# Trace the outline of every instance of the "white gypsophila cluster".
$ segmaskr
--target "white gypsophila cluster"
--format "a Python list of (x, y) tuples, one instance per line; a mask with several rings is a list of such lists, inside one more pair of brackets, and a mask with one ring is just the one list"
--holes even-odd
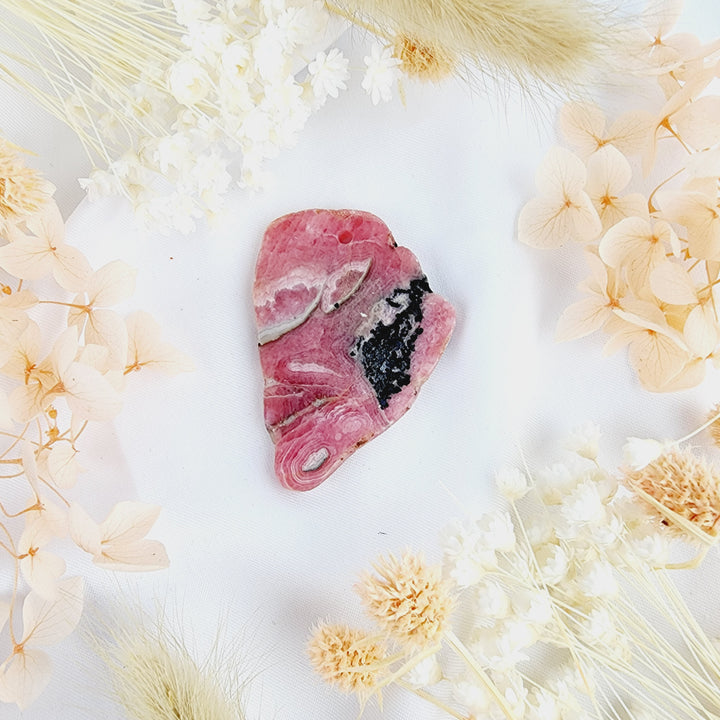
[[(223, 211), (225, 196), (233, 186), (261, 190), (271, 179), (265, 164), (283, 149), (293, 146), (311, 114), (348, 87), (349, 61), (338, 48), (316, 49), (327, 44), (328, 26), (334, 18), (319, 0), (173, 0), (169, 4), (184, 30), (177, 58), (167, 66), (158, 63), (144, 68), (140, 81), (130, 87), (131, 98), (120, 111), (133, 116), (143, 131), (128, 139), (128, 124), (117, 122), (118, 110), (107, 98), (114, 96), (98, 82), (93, 88), (96, 97), (71, 97), (66, 105), (79, 123), (99, 131), (110, 158), (107, 169), (96, 169), (80, 182), (91, 198), (119, 193), (128, 195), (143, 225), (191, 233), (200, 217), (214, 218)], [(390, 100), (399, 71), (389, 48), (372, 46), (362, 84), (374, 103)], [(113, 148), (127, 148), (129, 139), (130, 148), (113, 157)]]
[[(648, 609), (662, 607), (665, 612), (681, 599), (670, 586), (664, 566), (668, 565), (669, 539), (646, 508), (620, 486), (614, 476), (598, 463), (599, 431), (590, 425), (572, 434), (564, 446), (573, 449), (564, 460), (530, 476), (521, 470), (505, 469), (496, 476), (498, 489), (509, 503), (509, 510), (495, 510), (464, 522), (454, 521), (443, 537), (444, 571), (459, 589), (458, 634), (480, 668), (488, 674), (506, 702), (504, 712), (478, 673), (443, 668), (447, 695), (471, 717), (528, 719), (533, 720), (560, 720), (620, 717), (621, 693), (633, 689), (636, 716), (686, 718), (687, 702), (710, 702), (720, 709), (720, 691), (710, 683), (695, 685), (707, 666), (718, 668), (720, 656), (708, 641), (697, 656), (698, 666), (687, 664), (678, 669), (668, 636), (687, 638), (687, 627), (664, 627)], [(434, 692), (440, 687), (434, 674)], [(688, 643), (705, 643), (693, 637)]]

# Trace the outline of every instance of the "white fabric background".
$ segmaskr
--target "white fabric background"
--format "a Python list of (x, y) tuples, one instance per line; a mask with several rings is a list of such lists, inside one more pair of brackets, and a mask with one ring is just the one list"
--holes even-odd
[[(405, 85), (406, 99), (374, 108), (359, 86), (367, 38), (358, 33), (341, 38), (355, 68), (350, 89), (311, 119), (298, 144), (274, 162), (275, 187), (261, 195), (237, 193), (223, 225), (185, 237), (151, 236), (138, 231), (122, 202), (81, 203), (70, 219), (68, 240), (85, 251), (94, 267), (119, 257), (138, 268), (138, 289), (126, 309), (145, 308), (161, 322), (167, 338), (196, 358), (197, 372), (175, 378), (132, 376), (124, 410), (113, 424), (93, 429), (83, 444), (80, 496), (99, 519), (120, 498), (160, 503), (165, 508), (152, 534), (166, 543), (172, 562), (168, 572), (120, 578), (98, 570), (76, 552), (70, 570), (87, 576), (92, 612), (106, 613), (119, 588), (149, 604), (157, 596), (179, 615), (201, 649), (207, 647), (222, 616), (228, 635), (246, 632), (249, 671), (256, 672), (249, 717), (350, 720), (357, 715), (356, 701), (324, 686), (311, 675), (303, 650), (310, 627), (319, 617), (362, 624), (361, 610), (350, 586), (378, 554), (412, 547), (438, 558), (438, 532), (452, 518), (493, 504), (492, 474), (504, 463), (518, 461), (518, 447), (537, 465), (551, 459), (563, 436), (589, 419), (601, 424), (607, 463), (619, 461), (619, 449), (627, 435), (678, 437), (701, 423), (707, 408), (720, 397), (717, 376), (700, 388), (666, 397), (642, 392), (623, 354), (603, 359), (601, 336), (558, 346), (552, 340), (558, 313), (578, 295), (574, 286), (586, 274), (577, 247), (547, 254), (520, 245), (515, 238), (516, 213), (534, 191), (534, 169), (555, 138), (552, 107), (534, 107), (509, 93), (502, 96), (452, 79), (440, 86)], [(434, 290), (449, 299), (457, 308), (458, 326), (445, 354), (412, 410), (393, 427), (355, 454), (325, 484), (305, 495), (283, 490), (272, 473), (273, 448), (263, 424), (260, 375), (250, 292), (255, 258), (265, 226), (278, 215), (308, 207), (355, 208), (374, 212), (388, 224), (396, 239), (417, 254)], [(39, 155), (35, 162), (58, 187), (57, 197), (66, 216), (82, 198), (76, 178), (88, 174), (87, 160), (70, 132), (3, 86), (0, 132)], [(1, 718), (35, 720), (121, 718), (122, 714), (108, 702), (92, 656), (76, 634), (53, 652), (57, 668), (49, 688), (25, 714), (2, 705)], [(720, 7), (715, 0), (688, 0), (681, 26), (708, 40), (720, 35)], [(403, 693), (387, 693), (384, 717), (400, 720), (424, 720), (441, 716)], [(703, 620), (712, 623), (716, 598), (699, 593), (695, 602)], [(370, 703), (364, 717), (376, 720), (381, 712)], [(712, 556), (704, 572), (719, 569)]]

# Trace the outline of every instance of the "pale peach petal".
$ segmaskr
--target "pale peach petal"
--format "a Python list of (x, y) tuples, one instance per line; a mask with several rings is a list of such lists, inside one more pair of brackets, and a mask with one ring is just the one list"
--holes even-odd
[(588, 157), (602, 146), (604, 141), (606, 122), (604, 113), (597, 104), (586, 102), (573, 102), (565, 105), (561, 108), (559, 115), (559, 121), (561, 132), (569, 144), (575, 148), (582, 157)]
[(626, 157), (615, 147), (609, 145), (600, 149), (587, 160), (587, 179), (586, 192), (592, 197), (606, 195), (619, 195), (628, 185), (632, 177), (632, 169)]
[(95, 564), (101, 567), (118, 571), (132, 571), (143, 572), (164, 569), (169, 566), (169, 559), (165, 548), (162, 543), (154, 540), (148, 540), (144, 539), (125, 544), (104, 544), (102, 554), (92, 560)]
[(691, 359), (686, 351), (681, 348), (669, 336), (653, 331), (644, 331), (634, 337), (629, 347), (628, 355), (630, 363), (636, 370), (641, 383), (648, 390), (659, 392), (681, 372), (686, 364)]
[(176, 349), (170, 344), (161, 340), (161, 328), (151, 315), (143, 311), (136, 311), (126, 318), (128, 333), (128, 347), (127, 370), (139, 370), (143, 368), (153, 368), (170, 375), (194, 370), (195, 364), (190, 357)]
[(27, 385), (19, 385), (12, 390), (8, 398), (10, 406), (11, 415), (16, 422), (23, 423), (28, 422), (43, 412), (48, 403), (48, 392), (38, 383), (33, 382)]
[(37, 647), (53, 645), (67, 637), (76, 627), (80, 619), (83, 606), (83, 590), (84, 586), (82, 577), (72, 577), (61, 581), (58, 585), (57, 597), (53, 600), (46, 600), (33, 591), (28, 594), (23, 604), (23, 645)]
[(675, 129), (685, 142), (696, 150), (708, 149), (720, 142), (720, 96), (712, 95), (706, 95), (687, 105), (675, 114)]
[(134, 293), (137, 270), (120, 260), (113, 260), (93, 273), (88, 282), (86, 290), (89, 300), (89, 304), (93, 306), (110, 307), (127, 299)]
[(107, 420), (116, 416), (122, 408), (122, 397), (109, 381), (96, 369), (78, 362), (73, 362), (61, 378), (64, 390), (62, 394), (73, 414), (86, 420), (99, 421)]
[(684, 266), (677, 262), (666, 261), (657, 265), (650, 274), (650, 286), (655, 296), (663, 302), (676, 305), (682, 305), (693, 304), (697, 302), (697, 294), (694, 283)]
[(38, 474), (36, 459), (33, 447), (29, 441), (25, 440), (21, 446), (21, 454), (23, 471), (26, 479), (38, 498), (40, 497), (40, 482)]
[(684, 365), (680, 372), (669, 381), (662, 386), (661, 391), (666, 393), (677, 392), (695, 387), (704, 381), (707, 373), (707, 363), (705, 359), (695, 358)]
[(71, 444), (67, 442), (55, 442), (49, 450), (47, 457), (47, 462), (48, 474), (53, 483), (58, 487), (62, 489), (68, 489), (74, 487), (77, 481), (80, 469), (77, 460), (77, 452)]
[(663, 215), (667, 219), (684, 225), (688, 232), (688, 249), (693, 258), (711, 260), (720, 260), (720, 210), (717, 199), (700, 192), (682, 192), (680, 193), (668, 193), (658, 198)]
[(685, 166), (689, 175), (698, 178), (711, 178), (715, 179), (720, 177), (720, 147), (691, 154)]
[(555, 146), (549, 150), (539, 166), (536, 175), (536, 185), (541, 195), (565, 200), (566, 199), (573, 198), (584, 190), (587, 177), (587, 171), (585, 165), (579, 157), (568, 150), (559, 146)]
[(703, 303), (692, 309), (685, 323), (683, 334), (688, 347), (692, 353), (701, 358), (706, 358), (715, 350), (718, 344), (718, 321), (711, 303)]
[(90, 311), (85, 331), (85, 339), (86, 343), (104, 346), (108, 349), (108, 365), (114, 368), (124, 369), (128, 350), (128, 333), (125, 321), (119, 314), (112, 310), (101, 308)]
[(20, 561), (20, 568), (25, 580), (32, 590), (45, 600), (56, 600), (58, 591), (59, 581), (66, 569), (65, 561), (60, 557), (44, 550), (36, 550), (33, 555), (29, 555)]
[(77, 329), (74, 325), (63, 331), (57, 339), (48, 358), (54, 373), (58, 378), (62, 378), (63, 375), (74, 362), (78, 351), (78, 345), (79, 341)]
[(632, 193), (621, 197), (613, 198), (606, 204), (593, 201), (605, 232), (622, 220), (629, 217), (639, 217), (643, 219), (649, 219), (649, 216), (646, 197), (639, 193)]
[(26, 280), (34, 280), (50, 274), (53, 266), (52, 250), (45, 239), (28, 236), (22, 238), (0, 248), (0, 267), (15, 277)]
[(602, 297), (595, 296), (585, 298), (565, 308), (557, 324), (555, 340), (561, 342), (580, 338), (588, 335), (600, 329), (612, 314), (612, 310)]
[(103, 543), (111, 543), (117, 545), (130, 543), (143, 539), (153, 526), (161, 510), (160, 506), (130, 501), (124, 501), (115, 505), (106, 519), (100, 526)]
[(101, 554), (102, 535), (99, 524), (94, 522), (84, 509), (78, 503), (71, 503), (69, 514), (69, 530), (70, 536), (75, 544), (83, 550), (94, 556)]
[(648, 243), (648, 238), (652, 236), (651, 226), (646, 220), (636, 217), (631, 217), (622, 220), (613, 227), (609, 229), (602, 239), (599, 244), (599, 256), (610, 267), (616, 268), (622, 265), (630, 258), (634, 257)]
[(663, 0), (659, 2), (648, 3), (645, 9), (642, 13), (642, 22), (644, 26), (653, 39), (661, 39), (671, 31), (676, 24), (682, 12), (684, 4), (684, 0)]
[(76, 292), (83, 289), (91, 273), (91, 268), (85, 256), (76, 248), (67, 245), (57, 246), (52, 255), (52, 272), (57, 283), (66, 290)]
[(612, 123), (609, 130), (607, 140), (623, 154), (629, 156), (638, 155), (644, 153), (654, 126), (654, 118), (649, 112), (637, 110), (625, 113)]
[(9, 660), (0, 667), (0, 701), (11, 703), (16, 703), (21, 710), (25, 709), (35, 701), (48, 684), (51, 676), (52, 664), (48, 655), (41, 650), (25, 648), (20, 652), (13, 654)]
[(25, 381), (28, 368), (37, 364), (39, 357), (42, 338), (40, 328), (34, 321), (30, 320), (24, 329), (15, 339), (12, 345), (10, 354), (2, 368), (3, 374), (20, 381)]

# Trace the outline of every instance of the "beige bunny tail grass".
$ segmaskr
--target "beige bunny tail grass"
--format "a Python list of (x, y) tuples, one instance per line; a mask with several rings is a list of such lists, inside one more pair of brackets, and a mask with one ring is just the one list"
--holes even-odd
[(333, 1), (346, 17), (359, 20), (362, 25), (389, 39), (409, 38), (417, 45), (429, 48), (443, 58), (454, 57), (456, 61), (478, 67), (482, 73), (499, 80), (509, 77), (524, 87), (537, 85), (567, 90), (608, 68), (613, 49), (619, 47), (621, 28), (626, 28), (626, 21), (619, 18), (600, 0), (327, 0), (331, 10)]
[(91, 644), (108, 669), (114, 698), (123, 708), (129, 720), (168, 720), (175, 718), (186, 720), (245, 720), (246, 716), (242, 699), (245, 688), (242, 679), (239, 654), (227, 648), (221, 651), (218, 641), (208, 658), (200, 663), (188, 648), (180, 633), (170, 627), (161, 609), (156, 617), (151, 617), (139, 609), (126, 607), (113, 616), (113, 622), (96, 623), (91, 635)]

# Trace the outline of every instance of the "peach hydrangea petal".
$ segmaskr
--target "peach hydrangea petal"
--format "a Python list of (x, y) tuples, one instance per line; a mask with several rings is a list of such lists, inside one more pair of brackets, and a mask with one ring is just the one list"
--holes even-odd
[(663, 302), (675, 305), (684, 305), (697, 303), (697, 294), (694, 283), (684, 265), (666, 260), (655, 267), (650, 274), (649, 279), (651, 289), (655, 296)]
[(588, 157), (602, 146), (604, 141), (606, 122), (605, 114), (597, 104), (589, 102), (572, 102), (564, 105), (559, 112), (559, 121), (561, 132), (569, 144), (584, 158)]
[(520, 241), (533, 247), (548, 248), (558, 247), (572, 240), (583, 242), (595, 239), (602, 230), (601, 222), (589, 197), (584, 191), (586, 179), (586, 169), (580, 158), (563, 148), (554, 147), (548, 153), (538, 169), (536, 180), (540, 195), (528, 202), (521, 211), (518, 220), (518, 236)]
[(136, 311), (126, 318), (128, 333), (128, 350), (127, 365), (129, 369), (138, 370), (145, 367), (150, 367), (171, 375), (193, 370), (195, 366), (193, 360), (188, 356), (176, 349), (170, 344), (161, 340), (161, 329), (159, 325), (149, 313), (142, 311)]
[(52, 664), (48, 655), (40, 649), (25, 649), (12, 655), (10, 659), (0, 667), (0, 701), (17, 704), (22, 711), (33, 703), (46, 687), (51, 677)]
[(566, 307), (558, 321), (555, 337), (556, 341), (561, 342), (577, 339), (588, 335), (602, 328), (608, 318), (612, 313), (612, 309), (602, 297), (592, 296), (581, 300)]
[(720, 204), (717, 198), (700, 192), (690, 192), (666, 193), (658, 198), (663, 216), (667, 219), (685, 226), (688, 232), (687, 239), (689, 252), (694, 258), (708, 260), (720, 260)]
[(83, 607), (84, 583), (82, 578), (76, 576), (61, 581), (58, 586), (57, 596), (51, 600), (45, 599), (32, 590), (24, 600), (22, 613), (23, 619), (23, 630), (22, 643), (27, 646), (40, 647), (53, 645), (66, 638), (76, 627), (80, 619)]
[(675, 116), (675, 128), (685, 143), (697, 150), (708, 149), (720, 142), (720, 100), (720, 96), (714, 95), (707, 95), (699, 98), (678, 111)]
[(711, 303), (701, 303), (693, 308), (688, 316), (683, 329), (683, 335), (690, 351), (701, 358), (706, 358), (714, 351), (718, 344), (719, 339), (718, 332), (718, 323), (715, 311)]

